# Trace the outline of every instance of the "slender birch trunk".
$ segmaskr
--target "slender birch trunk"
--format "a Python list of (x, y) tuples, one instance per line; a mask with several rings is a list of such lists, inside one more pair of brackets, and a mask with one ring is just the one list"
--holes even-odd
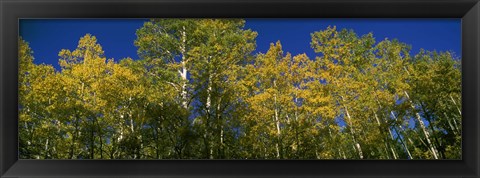
[[(394, 130), (398, 136), (398, 137), (400, 140), (402, 144), (410, 159), (414, 159), (413, 158), (409, 150), (405, 140), (404, 139), (403, 137), (402, 139), (403, 134), (403, 132), (401, 136), (397, 129), (398, 128), (394, 127)], [(397, 121), (397, 117), (394, 115), (393, 111), (390, 111), (392, 116), (393, 118), (394, 116), (395, 121)], [(399, 128), (400, 126), (401, 131), (403, 131), (403, 128), (400, 124)]]
[[(223, 157), (225, 152), (224, 149), (224, 124), (222, 120), (221, 122), (221, 115), (217, 113), (217, 119), (220, 123), (220, 148), (222, 159)], [(220, 109), (220, 101), (217, 105), (217, 111), (221, 110)]]
[[(388, 142), (387, 146), (389, 147), (391, 152), (394, 157), (395, 160), (396, 158), (397, 160), (398, 156), (394, 148), (390, 144), (390, 142)], [(378, 124), (380, 129), (382, 129), (382, 133), (383, 132), (385, 131), (381, 128), (380, 120), (377, 115), (375, 111), (373, 111)], [(389, 127), (385, 128), (387, 129), (391, 139), (391, 141), (395, 142), (394, 136), (393, 135)], [(379, 108), (383, 107), (382, 106), (379, 100), (378, 101), (378, 96), (376, 96), (375, 99), (377, 103)], [(382, 122), (386, 123), (386, 121), (382, 119)], [(386, 139), (385, 137), (386, 141), (388, 141), (388, 137), (389, 136), (386, 136), (387, 137)]]
[[(355, 135), (355, 133), (352, 121), (352, 117), (351, 117), (347, 107), (344, 103), (343, 105), (347, 119), (350, 129), (351, 135), (352, 133), (352, 137), (354, 144), (354, 149), (355, 147), (357, 151), (360, 158), (361, 159), (363, 159), (363, 153), (361, 147), (361, 146), (357, 141)], [(345, 101), (343, 96), (340, 96), (343, 101)]]
[[(422, 119), (421, 118), (420, 114), (417, 112), (415, 112), (417, 121), (418, 121), (421, 128), (424, 134), (425, 138), (427, 141), (429, 148), (433, 155), (435, 159), (439, 159), (438, 157), (438, 153), (436, 149), (431, 141), (429, 132), (428, 132), (424, 123)], [(412, 109), (415, 110), (416, 110), (412, 100), (411, 99), (406, 91), (404, 91), (404, 93), (409, 101)]]
[(45, 144), (45, 158), (48, 158), (48, 154), (49, 142), (49, 138), (47, 138)]
[(204, 137), (205, 150), (207, 155), (206, 155), (208, 159), (213, 159), (213, 152), (212, 147), (210, 142), (210, 138), (208, 132), (209, 132), (208, 128), (210, 124), (209, 125), (210, 121), (209, 104), (207, 101), (206, 105), (207, 109), (206, 121), (204, 130), (203, 139)]
[[(375, 119), (376, 119), (377, 123), (378, 126), (380, 130), (382, 135), (384, 136), (386, 149), (390, 148), (390, 151), (388, 151), (387, 152), (388, 155), (388, 152), (391, 152), (395, 160), (396, 158), (397, 160), (397, 156), (395, 151), (391, 145), (390, 144), (388, 138), (388, 136), (383, 135), (385, 134), (384, 131), (381, 126), (381, 122), (378, 116), (375, 111), (373, 111)], [(389, 129), (388, 130), (392, 140), (394, 140), (393, 135)]]
[[(432, 131), (433, 134), (435, 131), (434, 127), (433, 126), (431, 115), (426, 111), (424, 106), (421, 102), (421, 107), (423, 112), (425, 115), (425, 119), (430, 123), (429, 126), (429, 127)], [(440, 141), (439, 143), (438, 137), (433, 137), (433, 138), (435, 142), (435, 144), (433, 145), (437, 152), (440, 156), (444, 158), (445, 156), (444, 151), (442, 150), (438, 150), (437, 146), (441, 146)]]
[(76, 153), (74, 153), (76, 140), (78, 136), (78, 129), (79, 131), (78, 126), (79, 119), (78, 117), (76, 109), (74, 112), (76, 113), (74, 115), (75, 119), (74, 126), (75, 128), (74, 133), (72, 135), (72, 139), (70, 147), (69, 159), (73, 159), (73, 155)]
[[(447, 121), (451, 129), (454, 133), (456, 135), (460, 135), (457, 133), (461, 133), (460, 132), (458, 128), (454, 118), (452, 118), (448, 117), (446, 113), (444, 111), (443, 115), (444, 113), (445, 118)], [(449, 120), (453, 120), (454, 122), (454, 124), (451, 124), (453, 123)]]
[[(451, 93), (449, 96), (451, 100), (455, 106), (458, 112), (460, 117), (462, 116), (462, 114), (461, 110), (459, 106), (452, 96)], [(460, 133), (459, 128), (458, 130), (458, 125), (455, 118), (452, 118), (454, 126), (458, 133)], [(444, 112), (445, 116), (447, 115)], [(448, 117), (447, 118), (448, 120)]]
[(180, 50), (182, 58), (181, 65), (182, 69), (180, 73), (182, 80), (183, 78), (182, 88), (181, 86), (182, 91), (181, 92), (182, 104), (183, 108), (187, 109), (188, 108), (187, 95), (187, 91), (186, 87), (188, 80), (187, 81), (187, 76), (188, 70), (187, 70), (186, 48), (186, 44), (187, 36), (185, 26), (182, 27), (183, 31), (180, 33), (182, 34), (181, 39), (182, 42), (181, 43)]
[(404, 139), (401, 137), (399, 132), (395, 127), (394, 130), (395, 131), (398, 136), (399, 134), (400, 143), (401, 141), (403, 148), (404, 146), (404, 150), (407, 152), (407, 156), (408, 155), (410, 159), (414, 159), (411, 154), (408, 148), (408, 146)]
[[(274, 114), (276, 125), (277, 133), (277, 137), (278, 139), (276, 145), (276, 157), (279, 158), (281, 158), (280, 157), (279, 140), (281, 132), (280, 127), (280, 121), (278, 116), (277, 99), (277, 95), (275, 92), (274, 97)], [(274, 87), (276, 90), (276, 80), (273, 80)]]
[[(207, 111), (207, 119), (210, 119), (211, 114), (212, 116), (211, 101), (211, 92), (212, 88), (211, 83), (211, 78), (212, 78), (211, 74), (209, 74), (208, 79), (207, 97), (206, 105)], [(210, 159), (213, 159), (213, 148), (210, 146)], [(208, 131), (206, 130), (205, 130), (206, 133)], [(210, 138), (209, 141), (210, 143)], [(205, 128), (207, 129), (207, 127)], [(213, 144), (209, 144), (211, 145)]]
[[(207, 84), (208, 85), (207, 90), (206, 108), (207, 116), (207, 120), (209, 120), (209, 124), (212, 114), (211, 100), (212, 84), (212, 76), (211, 71), (208, 71), (208, 75)], [(213, 145), (212, 141), (210, 138), (206, 138), (209, 143), (209, 158), (212, 159), (213, 159), (213, 147), (210, 145)], [(209, 56), (207, 60), (207, 63), (210, 63), (211, 56)], [(208, 131), (208, 129), (206, 126), (205, 128), (205, 133), (209, 132)]]
[(455, 106), (460, 116), (462, 115), (462, 113), (459, 106), (458, 106), (456, 101), (455, 101), (451, 95), (451, 93), (449, 96), (451, 100)]
[[(419, 113), (417, 112), (415, 112), (417, 121), (418, 121), (423, 132), (427, 141), (429, 148), (429, 149), (432, 153), (435, 159), (438, 159), (438, 153), (436, 149), (432, 143), (430, 139), (430, 135), (426, 129), (424, 122), (421, 119), (421, 117)], [(408, 91), (404, 91), (404, 93), (409, 101), (412, 109), (415, 110), (416, 110), (413, 102), (409, 96), (407, 92)], [(411, 75), (410, 73), (405, 66), (403, 68), (409, 76)]]

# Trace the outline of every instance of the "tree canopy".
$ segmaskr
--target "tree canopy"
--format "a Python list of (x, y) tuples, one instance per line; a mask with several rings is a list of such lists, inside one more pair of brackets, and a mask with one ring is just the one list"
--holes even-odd
[(134, 43), (138, 50), (139, 59), (128, 58), (117, 60), (107, 58), (96, 37), (88, 33), (79, 40), (76, 50), (63, 49), (58, 53), (60, 69), (56, 69), (50, 64), (36, 64), (33, 52), (28, 43), (20, 37), (18, 50), (19, 72), (19, 155), (21, 159), (461, 159), (462, 112), (461, 101), (461, 61), (450, 52), (422, 51), (412, 55), (410, 46), (397, 40), (376, 41), (372, 33), (359, 36), (352, 30), (329, 27), (311, 33), (311, 46), (317, 55), (311, 58), (305, 54), (292, 54), (283, 51), (281, 42), (272, 43), (265, 53), (255, 53), (257, 32), (245, 28), (245, 19), (152, 19), (137, 30)]

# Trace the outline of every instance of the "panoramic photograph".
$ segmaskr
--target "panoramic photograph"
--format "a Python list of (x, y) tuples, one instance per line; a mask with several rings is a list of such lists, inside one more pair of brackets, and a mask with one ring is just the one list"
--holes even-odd
[(462, 124), (461, 19), (314, 19), (248, 18), (244, 19), (170, 18), (149, 19), (20, 19), (18, 43), (18, 159), (64, 159), (83, 160), (88, 159), (193, 160), (339, 160), (462, 160)]

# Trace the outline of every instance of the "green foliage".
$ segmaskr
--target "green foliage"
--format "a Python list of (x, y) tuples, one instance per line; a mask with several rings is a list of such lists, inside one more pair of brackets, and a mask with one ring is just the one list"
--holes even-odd
[(334, 27), (312, 33), (311, 45), (317, 56), (312, 60), (305, 54), (294, 55), (283, 51), (281, 42), (272, 43), (266, 53), (252, 54), (256, 47), (255, 40), (257, 33), (244, 28), (245, 21), (240, 19), (153, 19), (137, 30), (137, 38), (134, 43), (138, 48), (139, 59), (126, 58), (121, 60), (107, 59), (95, 36), (87, 34), (79, 40), (77, 48), (72, 51), (64, 49), (58, 53), (61, 70), (57, 71), (50, 65), (34, 64), (33, 52), (24, 40), (19, 39), (19, 150), (21, 159), (457, 159), (461, 158), (462, 109), (461, 104), (461, 63), (451, 53), (422, 51), (411, 57), (409, 45), (393, 40), (375, 41), (372, 33), (359, 36), (351, 30), (339, 30)]

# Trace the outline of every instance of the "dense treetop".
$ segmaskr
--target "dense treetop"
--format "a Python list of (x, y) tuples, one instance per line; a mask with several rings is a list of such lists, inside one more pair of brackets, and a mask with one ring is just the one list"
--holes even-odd
[(448, 52), (422, 51), (415, 55), (411, 54), (409, 45), (396, 40), (377, 41), (372, 33), (360, 36), (351, 30), (329, 27), (311, 33), (311, 46), (317, 55), (311, 60), (307, 55), (284, 52), (280, 41), (271, 44), (268, 52), (255, 54), (257, 32), (244, 28), (245, 21), (240, 19), (153, 19), (138, 30), (135, 42), (140, 59), (125, 58), (120, 60), (108, 59), (95, 36), (87, 34), (79, 40), (76, 50), (63, 49), (59, 53), (60, 71), (47, 64), (34, 64), (33, 52), (26, 41), (19, 39), (19, 154), (21, 159), (461, 159), (461, 71), (460, 60)]

